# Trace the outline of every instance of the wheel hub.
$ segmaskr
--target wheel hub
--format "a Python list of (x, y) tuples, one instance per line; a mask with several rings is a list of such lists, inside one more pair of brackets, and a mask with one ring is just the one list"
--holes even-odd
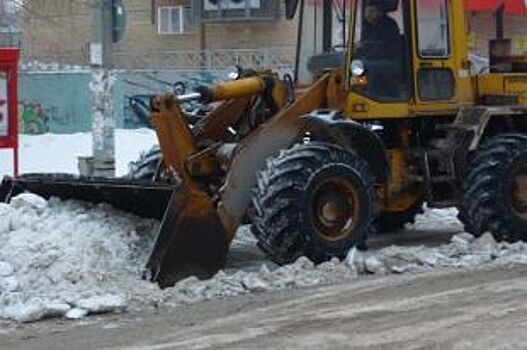
[(353, 184), (349, 181), (339, 178), (330, 178), (319, 184), (313, 193), (312, 198), (312, 203), (313, 223), (318, 233), (324, 238), (331, 241), (339, 241), (352, 235), (355, 228), (360, 208), (359, 204), (358, 193)]

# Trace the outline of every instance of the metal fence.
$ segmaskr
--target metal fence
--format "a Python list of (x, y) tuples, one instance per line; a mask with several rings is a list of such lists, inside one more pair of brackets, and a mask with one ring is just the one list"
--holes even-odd
[(280, 48), (250, 49), (243, 49), (230, 50), (226, 49), (198, 51), (161, 51), (144, 53), (144, 54), (139, 53), (134, 55), (117, 53), (113, 55), (114, 66), (119, 69), (164, 69), (187, 70), (213, 70), (222, 69), (234, 65), (240, 65), (247, 68), (260, 69), (269, 68), (281, 70), (290, 68), (294, 66), (295, 50), (293, 47), (282, 47)]
[[(277, 70), (286, 70), (294, 67), (295, 51), (294, 47), (282, 47), (278, 48), (250, 49), (226, 49), (195, 51), (187, 51), (179, 50), (169, 51), (139, 52), (131, 54), (117, 52), (113, 54), (113, 68), (120, 70), (147, 70), (145, 69), (192, 71), (199, 70), (216, 70), (235, 65), (239, 65), (246, 68), (261, 69), (271, 68)], [(30, 51), (22, 49), (22, 69), (27, 70), (36, 70), (40, 71), (77, 69), (81, 67), (88, 68), (89, 64), (87, 53), (79, 52), (62, 54), (38, 55), (32, 55)]]

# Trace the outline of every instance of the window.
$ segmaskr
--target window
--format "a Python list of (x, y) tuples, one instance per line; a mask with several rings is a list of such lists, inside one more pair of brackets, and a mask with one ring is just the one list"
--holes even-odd
[(453, 72), (449, 69), (437, 69), (433, 68), (431, 69), (420, 69), (418, 72), (418, 80), (419, 96), (422, 101), (446, 101), (450, 100), (454, 97), (455, 87)]
[(363, 63), (365, 70), (364, 74), (367, 78), (367, 83), (354, 85), (353, 90), (358, 93), (378, 101), (389, 102), (407, 101), (410, 97), (411, 85), (410, 77), (411, 68), (408, 57), (410, 37), (405, 32), (407, 18), (405, 6), (405, 1), (396, 1), (372, 2), (364, 0), (357, 0), (357, 12), (355, 17), (354, 42), (352, 57), (355, 60), (359, 60)]
[(447, 0), (416, 0), (417, 19), (418, 31), (418, 48), (420, 56), (424, 58), (446, 57), (449, 56), (449, 44), (448, 23)]
[(182, 34), (191, 32), (193, 28), (193, 23), (192, 8), (189, 6), (177, 6), (173, 7), (158, 7), (158, 34)]
[(275, 20), (278, 12), (279, 4), (279, 0), (198, 0), (202, 5), (202, 19), (209, 22), (234, 21), (248, 21)]

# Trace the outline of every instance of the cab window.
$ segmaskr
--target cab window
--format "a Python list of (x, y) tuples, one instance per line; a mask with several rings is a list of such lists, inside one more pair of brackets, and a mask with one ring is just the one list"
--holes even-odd
[(421, 58), (429, 58), (448, 57), (450, 53), (449, 46), (447, 0), (417, 0), (416, 3), (417, 28), (418, 32), (418, 52)]
[(404, 7), (405, 1), (393, 0), (358, 0), (355, 21), (353, 48), (353, 60), (359, 60), (364, 67), (364, 84), (360, 86), (356, 85), (352, 88), (356, 92), (378, 101), (388, 102), (407, 101), (410, 95), (410, 89), (409, 78), (411, 74), (408, 44), (409, 37), (406, 32)]

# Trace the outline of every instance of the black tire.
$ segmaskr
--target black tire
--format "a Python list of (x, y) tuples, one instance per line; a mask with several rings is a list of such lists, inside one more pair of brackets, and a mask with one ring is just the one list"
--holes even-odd
[(494, 137), (478, 150), (470, 163), (470, 168), (463, 185), (463, 195), (460, 208), (460, 218), (463, 222), (467, 231), (478, 236), (490, 231), (498, 241), (516, 242), (520, 240), (527, 240), (527, 198), (519, 200), (516, 193), (517, 177), (520, 175), (527, 176), (527, 136), (519, 134), (506, 134)]
[[(267, 162), (266, 168), (258, 175), (258, 184), (253, 196), (254, 216), (252, 230), (258, 240), (258, 244), (271, 260), (279, 264), (290, 263), (304, 255), (317, 264), (335, 257), (342, 259), (353, 246), (363, 247), (374, 218), (374, 193), (373, 178), (367, 163), (354, 152), (326, 143), (313, 142), (308, 144), (299, 144), (281, 152), (279, 156)], [(340, 234), (334, 237), (332, 230)], [(326, 219), (332, 215), (333, 219)]]
[(423, 200), (419, 200), (408, 209), (404, 211), (400, 212), (382, 212), (376, 220), (375, 224), (378, 232), (383, 233), (396, 232), (404, 229), (406, 224), (412, 224), (415, 222), (415, 218), (418, 214), (422, 214), (424, 212), (423, 208), (424, 202)]
[(127, 176), (128, 178), (136, 180), (155, 181), (157, 175), (158, 169), (162, 161), (162, 152), (159, 146), (155, 145), (148, 151), (142, 154), (138, 160), (129, 164), (129, 172)]

